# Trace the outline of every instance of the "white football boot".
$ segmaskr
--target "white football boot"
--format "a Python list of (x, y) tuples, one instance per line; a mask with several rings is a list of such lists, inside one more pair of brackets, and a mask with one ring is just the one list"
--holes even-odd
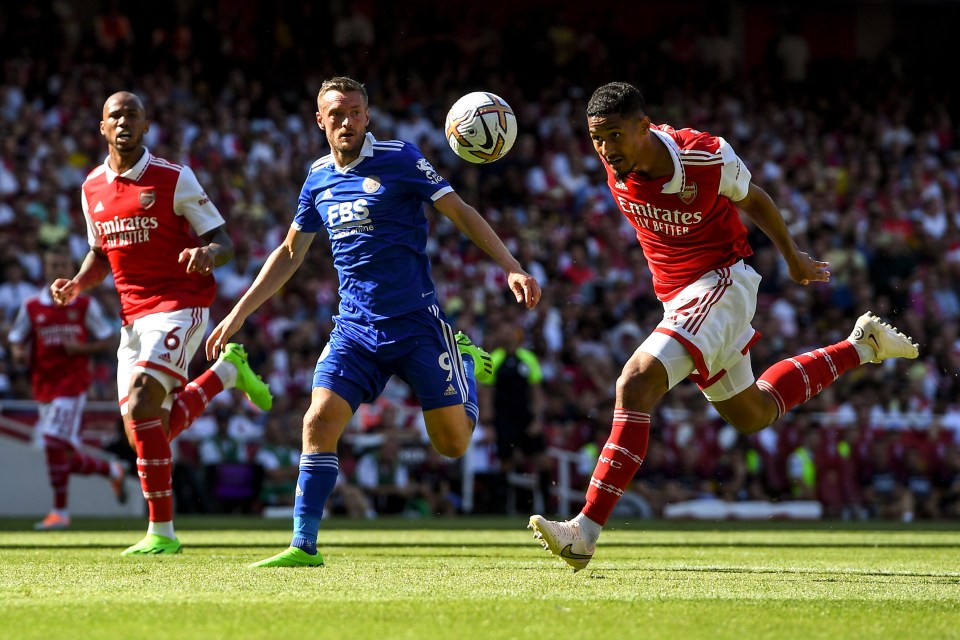
[(539, 515), (532, 515), (529, 521), (528, 528), (533, 530), (535, 539), (539, 540), (544, 548), (562, 559), (573, 568), (575, 572), (585, 568), (592, 558), (596, 548), (595, 544), (588, 547), (584, 539), (578, 523), (572, 521), (558, 522), (548, 520)]
[(880, 318), (871, 312), (868, 311), (858, 318), (853, 331), (847, 339), (852, 343), (867, 346), (875, 352), (875, 356), (870, 362), (877, 363), (890, 358), (897, 358), (916, 359), (919, 354), (919, 349), (912, 339), (888, 323), (882, 322)]

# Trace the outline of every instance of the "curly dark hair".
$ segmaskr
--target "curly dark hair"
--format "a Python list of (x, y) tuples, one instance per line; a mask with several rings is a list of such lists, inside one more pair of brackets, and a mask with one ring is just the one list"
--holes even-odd
[(613, 114), (624, 116), (637, 115), (641, 116), (646, 115), (644, 98), (638, 89), (629, 83), (621, 82), (611, 82), (596, 89), (590, 98), (586, 108), (586, 116), (595, 117)]

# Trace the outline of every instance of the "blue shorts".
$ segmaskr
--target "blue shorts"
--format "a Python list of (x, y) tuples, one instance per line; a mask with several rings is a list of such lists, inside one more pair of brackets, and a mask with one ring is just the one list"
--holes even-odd
[(370, 403), (377, 399), (392, 375), (396, 375), (411, 386), (424, 410), (434, 409), (466, 403), (468, 399), (468, 384), (463, 362), (455, 341), (455, 334), (439, 306), (434, 306), (394, 318), (361, 323), (334, 316), (335, 326), (316, 366), (313, 386), (329, 389), (346, 400), (355, 412), (361, 403)]

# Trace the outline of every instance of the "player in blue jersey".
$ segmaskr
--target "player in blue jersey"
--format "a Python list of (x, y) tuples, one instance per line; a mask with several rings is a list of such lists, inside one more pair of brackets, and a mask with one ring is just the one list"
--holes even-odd
[(465, 454), (477, 419), (476, 378), (493, 378), (489, 355), (461, 333), (455, 335), (437, 303), (430, 262), (425, 252), (429, 229), (422, 203), (429, 202), (502, 267), (517, 301), (533, 309), (542, 295), (537, 281), (525, 272), (487, 222), (457, 195), (447, 181), (437, 173), (415, 145), (404, 141), (379, 141), (366, 130), (369, 123), (368, 96), (361, 82), (340, 76), (323, 82), (318, 95), (317, 123), (325, 135), (332, 152), (313, 163), (301, 191), (297, 213), (284, 241), (269, 257), (254, 282), (207, 339), (207, 356), (215, 359), (250, 314), (277, 292), (302, 263), (317, 232), (326, 232), (339, 278), (340, 307), (330, 338), (316, 365), (310, 406), (303, 420), (302, 454), (295, 498), (293, 539), (288, 549), (251, 567), (322, 566), (323, 559), (316, 546), (321, 515), (338, 476), (337, 442), (358, 405), (375, 400), (393, 374), (410, 383), (420, 401), (428, 434), (436, 451), (451, 458)]

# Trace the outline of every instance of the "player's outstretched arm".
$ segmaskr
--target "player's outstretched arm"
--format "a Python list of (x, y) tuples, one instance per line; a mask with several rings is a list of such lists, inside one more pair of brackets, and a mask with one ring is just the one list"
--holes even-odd
[(736, 203), (740, 208), (775, 244), (787, 263), (789, 274), (794, 281), (803, 285), (818, 281), (826, 283), (830, 279), (829, 263), (815, 260), (808, 254), (799, 250), (787, 227), (782, 215), (771, 197), (761, 188), (751, 183), (746, 197)]
[(209, 360), (216, 359), (234, 334), (239, 330), (249, 315), (276, 293), (290, 278), (302, 263), (315, 234), (301, 232), (291, 228), (282, 244), (273, 251), (264, 264), (251, 286), (219, 324), (214, 329), (205, 344), (205, 353)]
[(91, 248), (84, 260), (77, 274), (72, 279), (62, 278), (56, 278), (50, 286), (51, 295), (55, 303), (59, 305), (66, 305), (72, 302), (81, 293), (101, 283), (111, 271), (109, 262), (105, 255), (98, 250)]
[(521, 265), (510, 252), (496, 233), (474, 208), (466, 203), (454, 192), (449, 192), (434, 202), (435, 208), (452, 221), (457, 228), (501, 266), (507, 274), (508, 285), (515, 296), (517, 302), (531, 309), (537, 305), (541, 296), (541, 289), (536, 279), (522, 269)]

